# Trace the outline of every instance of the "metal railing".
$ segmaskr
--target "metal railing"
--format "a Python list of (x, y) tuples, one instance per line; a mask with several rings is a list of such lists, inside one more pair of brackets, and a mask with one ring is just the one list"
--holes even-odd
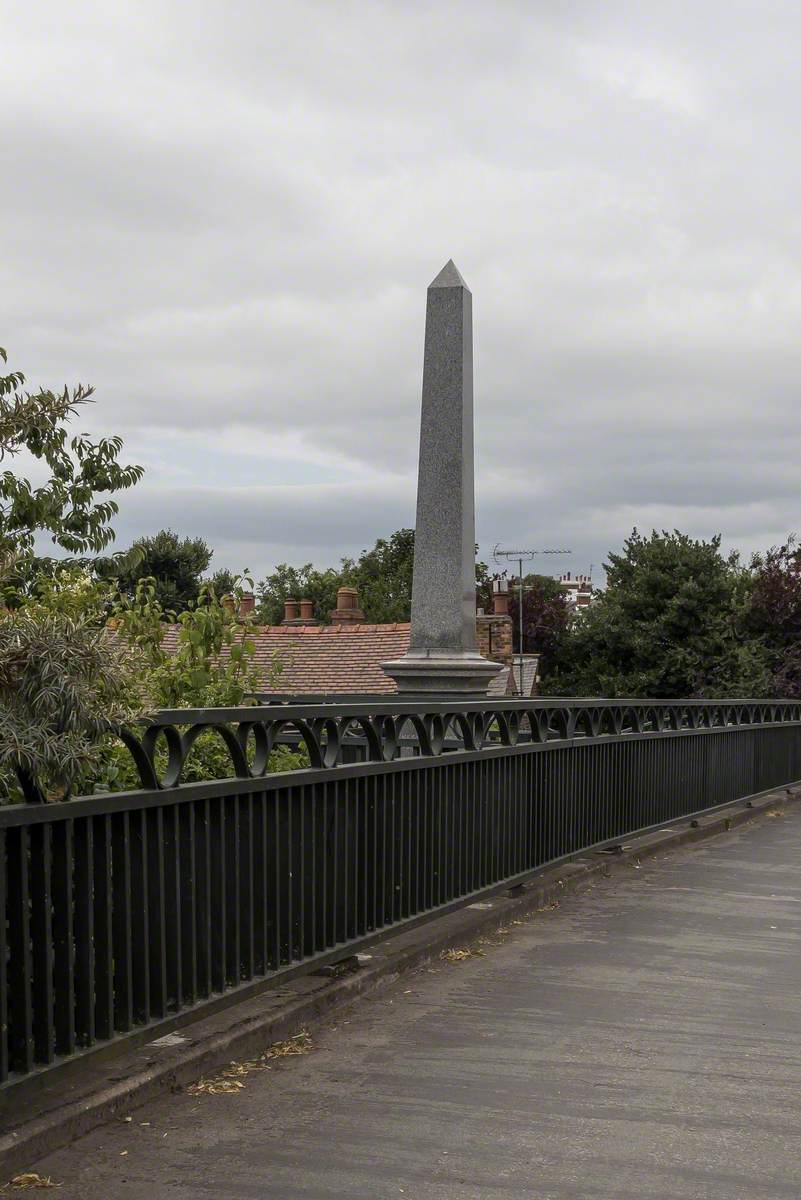
[[(388, 928), (426, 918), (558, 861), (642, 831), (801, 780), (801, 703), (757, 701), (452, 701), (426, 699), (160, 712), (141, 733), (122, 732), (143, 784), (140, 791), (90, 796), (58, 804), (30, 803), (0, 807), (0, 1044), (0, 1080), (6, 1088), (115, 1039), (151, 1037), (311, 965), (334, 960)], [(185, 785), (180, 774), (201, 732), (216, 731), (231, 758), (231, 778)], [(312, 767), (289, 773), (269, 774), (270, 749), (286, 739), (306, 746)]]

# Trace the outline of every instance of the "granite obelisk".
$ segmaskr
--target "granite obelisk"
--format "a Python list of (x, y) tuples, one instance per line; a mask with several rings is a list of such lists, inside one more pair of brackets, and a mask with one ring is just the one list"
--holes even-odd
[(472, 325), (472, 294), (451, 260), (428, 287), (425, 336), (419, 464), (413, 579), (410, 650), (404, 658), (383, 664), (383, 669), (396, 681), (400, 692), (428, 693), (485, 694), (492, 678), (503, 668), (478, 654), (476, 639)]

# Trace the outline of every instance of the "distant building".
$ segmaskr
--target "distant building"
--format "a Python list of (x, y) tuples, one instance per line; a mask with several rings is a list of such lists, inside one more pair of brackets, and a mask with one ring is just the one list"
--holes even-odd
[(578, 575), (572, 578), (569, 572), (559, 577), (559, 582), (566, 595), (568, 602), (577, 609), (587, 608), (592, 602), (593, 596), (593, 590), (590, 576), (584, 575)]

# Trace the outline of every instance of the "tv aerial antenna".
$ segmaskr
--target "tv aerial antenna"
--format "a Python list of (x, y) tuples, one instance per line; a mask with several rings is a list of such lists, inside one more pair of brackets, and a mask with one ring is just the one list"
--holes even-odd
[[(521, 698), (524, 694), (523, 625), (523, 563), (532, 561), (536, 557), (540, 555), (569, 555), (573, 551), (568, 549), (519, 549), (503, 548), (498, 542), (493, 549), (493, 561), (500, 566), (503, 561), (518, 561), (518, 607), (519, 629), (519, 687)], [(506, 591), (506, 580), (496, 579), (493, 583), (493, 590), (498, 591)]]

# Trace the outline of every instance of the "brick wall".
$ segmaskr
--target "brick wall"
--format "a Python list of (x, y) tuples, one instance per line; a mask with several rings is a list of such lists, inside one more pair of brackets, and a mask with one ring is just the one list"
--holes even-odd
[(507, 666), (511, 664), (513, 659), (512, 640), (512, 620), (509, 615), (477, 615), (477, 640), (479, 653), (484, 657), (490, 660)]

